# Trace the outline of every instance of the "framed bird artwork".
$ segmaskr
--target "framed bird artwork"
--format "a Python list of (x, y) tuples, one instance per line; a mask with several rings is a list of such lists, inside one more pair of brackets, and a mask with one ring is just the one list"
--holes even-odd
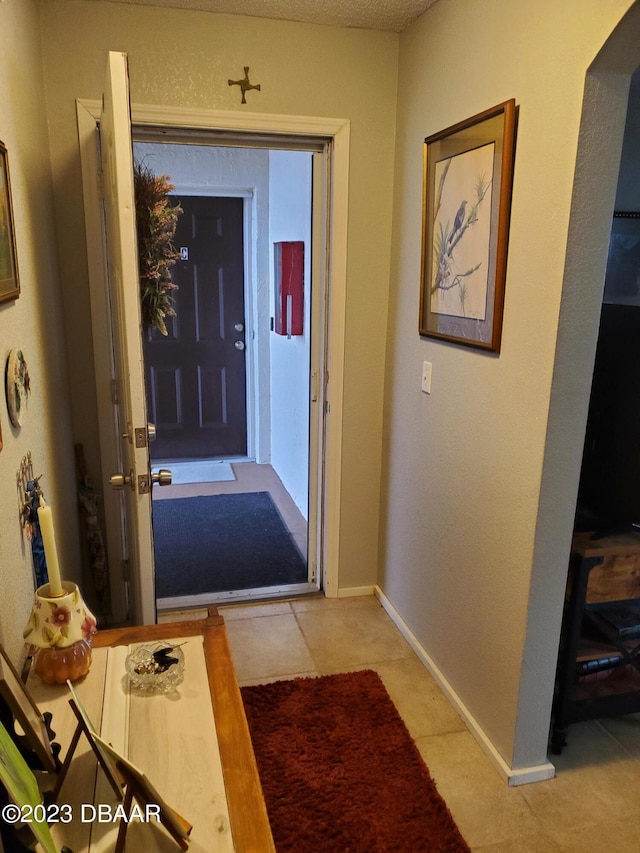
[(514, 163), (517, 107), (512, 99), (424, 139), (424, 148), (421, 291), (419, 325), (419, 335), (474, 347), (496, 353), (500, 353), (505, 287), (508, 238)]

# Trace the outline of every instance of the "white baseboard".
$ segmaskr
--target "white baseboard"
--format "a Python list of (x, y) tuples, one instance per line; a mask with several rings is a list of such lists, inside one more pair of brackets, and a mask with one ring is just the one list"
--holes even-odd
[(337, 597), (341, 598), (376, 595), (377, 586), (372, 585), (368, 586), (345, 588), (338, 589)]
[(436, 681), (441, 689), (463, 719), (469, 730), (502, 776), (507, 780), (509, 786), (516, 786), (550, 779), (555, 776), (555, 768), (550, 762), (530, 767), (513, 769), (508, 765), (437, 666), (410, 630), (400, 615), (380, 588), (376, 586), (373, 592), (380, 601), (383, 607), (421, 661)]

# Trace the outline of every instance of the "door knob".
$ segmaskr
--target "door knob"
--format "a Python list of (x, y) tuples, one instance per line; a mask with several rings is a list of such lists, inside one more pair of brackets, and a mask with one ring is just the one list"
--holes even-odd
[(152, 472), (151, 478), (152, 484), (156, 484), (160, 486), (164, 486), (171, 485), (172, 481), (172, 471), (167, 469), (161, 469), (156, 472)]
[(128, 475), (120, 472), (112, 474), (109, 478), (109, 482), (112, 488), (118, 490), (122, 490), (127, 485), (129, 485), (133, 491), (135, 489), (134, 476), (133, 470), (131, 470)]
[(147, 438), (149, 443), (155, 441), (157, 437), (157, 430), (155, 424), (149, 422), (147, 425)]
[(238, 340), (234, 342), (234, 343), (235, 348), (241, 351), (245, 349), (245, 345), (243, 341), (239, 340)]
[(234, 329), (238, 332), (240, 332), (244, 331), (244, 324), (240, 322), (239, 322), (234, 325)]

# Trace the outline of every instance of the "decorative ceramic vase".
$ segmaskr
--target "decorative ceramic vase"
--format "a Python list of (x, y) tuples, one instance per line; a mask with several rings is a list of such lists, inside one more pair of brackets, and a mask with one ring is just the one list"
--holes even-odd
[(96, 620), (86, 606), (76, 584), (64, 581), (62, 585), (64, 592), (62, 596), (51, 596), (48, 583), (36, 589), (31, 615), (24, 631), (24, 638), (27, 643), (38, 647), (34, 662), (35, 672), (48, 684), (63, 684), (68, 680), (75, 682), (87, 674), (91, 665), (91, 638), (96, 632)]
[(45, 648), (39, 648), (34, 658), (34, 670), (46, 684), (63, 684), (67, 681), (76, 682), (87, 674), (90, 668), (92, 660), (92, 653), (90, 641), (85, 640), (79, 640), (70, 646), (62, 648), (49, 647)]

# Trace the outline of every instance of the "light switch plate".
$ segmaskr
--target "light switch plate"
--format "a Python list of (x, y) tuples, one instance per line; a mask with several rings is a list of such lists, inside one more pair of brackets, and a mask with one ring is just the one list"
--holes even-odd
[(423, 363), (422, 378), (422, 384), (421, 386), (422, 392), (429, 394), (431, 393), (432, 370), (432, 363), (424, 361)]

